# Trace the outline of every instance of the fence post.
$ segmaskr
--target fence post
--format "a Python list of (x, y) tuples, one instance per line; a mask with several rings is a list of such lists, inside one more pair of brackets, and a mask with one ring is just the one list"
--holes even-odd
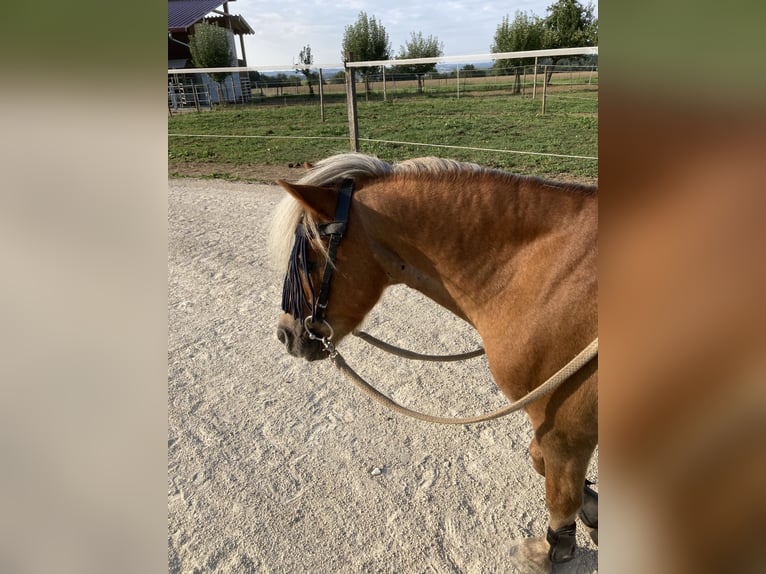
[(547, 78), (547, 70), (548, 66), (546, 64), (544, 67), (543, 84), (542, 107), (542, 113), (544, 116), (545, 112), (546, 103), (547, 87), (548, 83)]
[(535, 57), (534, 68), (533, 89), (532, 95), (532, 99), (535, 99), (536, 95), (536, 85), (537, 77), (538, 63), (538, 59), (539, 58)]
[(200, 112), (200, 107), (199, 100), (197, 92), (197, 85), (193, 83), (192, 84), (194, 101), (195, 107), (197, 112)]
[(347, 105), (348, 112), (350, 143), (351, 149), (354, 153), (359, 151), (358, 120), (357, 115), (356, 94), (355, 69), (348, 66), (348, 62), (353, 61), (353, 54), (347, 51), (344, 63), (345, 72)]
[(319, 92), (320, 100), (321, 120), (324, 124), (325, 120), (325, 113), (323, 91), (324, 93), (323, 86), (323, 72), (321, 68), (318, 70)]
[(386, 77), (386, 73), (385, 66), (381, 66), (382, 69), (383, 87), (384, 102), (388, 101), (387, 100), (387, 92)]
[(522, 78), (521, 91), (522, 99), (525, 95), (525, 91), (526, 75), (526, 66), (525, 64), (522, 68), (522, 72), (523, 74)]

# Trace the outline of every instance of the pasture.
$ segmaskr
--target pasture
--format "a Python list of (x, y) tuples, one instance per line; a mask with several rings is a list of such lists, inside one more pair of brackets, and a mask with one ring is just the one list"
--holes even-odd
[[(358, 93), (360, 150), (389, 161), (432, 155), (473, 162), (519, 173), (594, 184), (598, 176), (598, 160), (532, 154), (554, 154), (593, 157), (598, 156), (598, 92), (586, 88), (551, 94), (547, 101), (545, 114), (541, 113), (541, 99), (495, 91), (459, 97), (426, 93), (418, 97), (390, 97), (388, 102), (373, 98), (366, 102), (363, 93)], [(291, 179), (290, 165), (312, 162), (339, 152), (349, 151), (347, 112), (345, 102), (329, 98), (325, 106), (325, 121), (321, 122), (319, 102), (317, 97), (308, 103), (277, 105), (253, 104), (217, 107), (210, 111), (176, 113), (168, 119), (168, 163), (170, 176), (196, 176), (273, 182), (272, 174)], [(455, 146), (446, 148), (385, 142), (406, 142)], [(519, 151), (532, 153), (509, 153), (464, 148)]]

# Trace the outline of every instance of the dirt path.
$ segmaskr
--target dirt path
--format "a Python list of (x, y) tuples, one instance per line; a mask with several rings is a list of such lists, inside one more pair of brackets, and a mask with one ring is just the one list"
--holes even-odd
[[(172, 178), (168, 194), (168, 556), (170, 572), (377, 573), (509, 573), (508, 552), (512, 539), (543, 535), (546, 527), (543, 482), (530, 466), (527, 451), (532, 429), (523, 414), (473, 426), (436, 426), (389, 413), (355, 389), (326, 362), (307, 363), (288, 356), (274, 336), (282, 282), (270, 272), (265, 250), (266, 230), (271, 211), (283, 194), (277, 186)], [(432, 413), (466, 415), (493, 409), (506, 400), (495, 390), (483, 359), (440, 365), (406, 362), (375, 351), (355, 340), (340, 345), (348, 362), (398, 400)], [(368, 319), (365, 329), (391, 342), (427, 352), (454, 352), (475, 347), (479, 340), (471, 328), (420, 295), (404, 288), (390, 289)], [(557, 572), (588, 573), (596, 571), (598, 555), (588, 536), (580, 532), (576, 560)], [(589, 477), (598, 477), (594, 460)]]

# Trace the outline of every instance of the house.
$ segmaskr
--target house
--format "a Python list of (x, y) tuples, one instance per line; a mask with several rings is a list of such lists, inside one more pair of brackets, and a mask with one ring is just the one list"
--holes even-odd
[[(228, 6), (233, 0), (168, 0), (168, 69), (194, 68), (189, 47), (189, 38), (194, 32), (194, 26), (202, 21), (219, 26), (227, 30), (232, 54), (231, 66), (247, 66), (244, 42), (244, 35), (254, 34), (254, 31), (242, 16), (231, 14)], [(245, 73), (233, 73), (219, 86), (209, 78), (207, 74), (175, 74), (168, 75), (168, 106), (180, 107), (202, 103), (206, 105), (224, 100), (229, 102), (250, 100), (249, 76)], [(238, 57), (237, 43), (242, 57)]]

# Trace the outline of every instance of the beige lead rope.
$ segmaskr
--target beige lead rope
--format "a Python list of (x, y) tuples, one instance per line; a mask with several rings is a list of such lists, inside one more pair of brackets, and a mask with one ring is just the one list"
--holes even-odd
[(428, 422), (444, 424), (469, 424), (492, 420), (504, 416), (521, 409), (554, 390), (598, 354), (598, 337), (568, 363), (542, 384), (520, 399), (502, 408), (492, 412), (472, 417), (462, 418), (438, 417), (412, 410), (397, 403), (373, 387), (363, 379), (348, 365), (343, 357), (333, 347), (330, 357), (336, 366), (352, 383), (381, 404), (398, 413)]
[(421, 354), (394, 346), (379, 339), (363, 331), (356, 330), (351, 334), (380, 349), (400, 357), (415, 360), (441, 362), (448, 362), (465, 360), (483, 355), (485, 352), (483, 348), (479, 348), (473, 351), (459, 354), (447, 355), (435, 355)]

